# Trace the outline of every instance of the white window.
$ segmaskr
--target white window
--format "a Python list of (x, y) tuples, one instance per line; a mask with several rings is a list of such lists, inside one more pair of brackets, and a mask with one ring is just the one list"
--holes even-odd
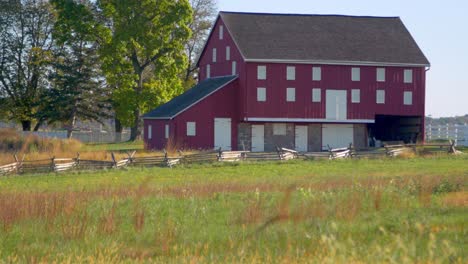
[(385, 90), (377, 90), (376, 93), (376, 103), (379, 104), (385, 104)]
[(237, 73), (237, 68), (236, 70), (237, 66), (236, 61), (232, 61), (232, 75), (236, 75)]
[(284, 123), (274, 123), (273, 126), (273, 135), (286, 135), (286, 124)]
[(210, 66), (208, 63), (206, 70), (206, 78), (211, 78), (211, 71)]
[(295, 80), (295, 67), (293, 66), (287, 66), (287, 80)]
[(412, 105), (412, 94), (414, 94), (410, 91), (405, 91), (404, 94), (404, 105)]
[(196, 123), (194, 122), (187, 122), (187, 136), (195, 136), (196, 134)]
[(352, 75), (351, 77), (352, 81), (360, 81), (360, 68), (352, 68)]
[(226, 60), (229, 61), (230, 59), (230, 46), (227, 46), (226, 49)]
[(266, 88), (260, 87), (258, 88), (257, 89), (257, 101), (260, 102), (265, 102), (266, 100)]
[(313, 88), (312, 91), (312, 102), (321, 102), (321, 89), (319, 88)]
[(219, 39), (222, 40), (223, 38), (224, 32), (224, 28), (221, 24), (219, 27)]
[(407, 69), (405, 70), (404, 71), (404, 83), (412, 83), (413, 81), (413, 71), (411, 69)]
[(167, 123), (165, 126), (165, 138), (168, 139), (169, 137), (169, 126)]
[(312, 70), (312, 80), (315, 81), (321, 81), (321, 67), (313, 67)]
[(266, 66), (257, 66), (257, 79), (260, 80), (266, 80), (267, 77), (266, 72)]
[(352, 89), (351, 94), (352, 95), (351, 98), (351, 102), (354, 103), (360, 103), (360, 89)]
[(213, 52), (212, 57), (212, 62), (214, 62), (214, 64), (217, 60), (217, 49), (215, 48), (213, 48), (212, 54)]
[(295, 88), (287, 88), (286, 99), (287, 102), (294, 102), (296, 97), (295, 96)]
[(377, 68), (377, 74), (376, 78), (378, 82), (385, 82), (385, 68)]
[(147, 137), (148, 139), (152, 139), (152, 125), (148, 125), (148, 136)]

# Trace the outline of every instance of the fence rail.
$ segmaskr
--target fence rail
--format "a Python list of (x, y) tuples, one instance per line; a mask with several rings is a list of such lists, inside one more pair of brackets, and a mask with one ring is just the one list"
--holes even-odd
[(25, 156), (20, 160), (14, 155), (15, 162), (0, 166), (0, 175), (28, 174), (29, 173), (46, 173), (53, 172), (58, 173), (76, 170), (91, 170), (114, 169), (125, 168), (131, 166), (152, 167), (156, 166), (163, 167), (172, 167), (181, 164), (189, 164), (223, 162), (264, 161), (285, 161), (295, 159), (328, 159), (333, 160), (338, 159), (395, 157), (407, 153), (424, 153), (443, 152), (451, 154), (457, 154), (462, 153), (456, 149), (454, 140), (447, 143), (415, 144), (392, 144), (387, 145), (383, 148), (365, 149), (356, 149), (351, 145), (347, 148), (339, 148), (335, 149), (329, 148), (328, 152), (300, 152), (285, 148), (277, 147), (276, 152), (225, 151), (220, 150), (214, 151), (208, 151), (191, 154), (185, 154), (179, 150), (177, 156), (171, 156), (165, 151), (160, 155), (137, 157), (135, 151), (131, 153), (126, 153), (128, 157), (118, 160), (112, 152), (110, 161), (81, 159), (79, 154), (74, 158), (57, 158), (53, 157), (49, 159), (35, 160), (25, 160)]
[(456, 125), (458, 124), (452, 125), (448, 124), (444, 125), (436, 125), (428, 124), (425, 129), (426, 139), (427, 141), (442, 140), (450, 140), (448, 139), (454, 140), (456, 145), (468, 146), (468, 124), (462, 125)]

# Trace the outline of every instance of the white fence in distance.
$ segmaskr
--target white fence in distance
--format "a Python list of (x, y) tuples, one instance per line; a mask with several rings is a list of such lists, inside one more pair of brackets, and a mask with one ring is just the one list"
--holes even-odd
[(430, 125), (426, 125), (426, 141), (437, 140), (446, 140), (450, 139), (454, 140), (456, 145), (461, 146), (468, 146), (468, 124), (462, 125), (452, 125), (448, 124), (444, 125), (434, 125), (428, 124)]
[[(104, 132), (94, 131), (90, 132), (78, 131), (73, 131), (72, 138), (80, 141), (86, 143), (101, 143), (124, 142), (130, 140), (130, 131), (125, 131), (121, 133), (111, 132)], [(34, 135), (38, 136), (42, 138), (48, 138), (67, 139), (67, 131), (40, 131), (38, 132), (22, 132), (23, 136)], [(116, 140), (120, 135), (120, 140)]]

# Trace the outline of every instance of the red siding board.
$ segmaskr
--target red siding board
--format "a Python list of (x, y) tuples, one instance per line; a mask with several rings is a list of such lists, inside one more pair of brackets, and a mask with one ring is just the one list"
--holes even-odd
[[(184, 149), (212, 149), (214, 146), (214, 118), (231, 118), (232, 122), (231, 131), (232, 137), (231, 146), (237, 146), (237, 133), (238, 113), (236, 103), (238, 99), (237, 91), (238, 81), (234, 81), (196, 104), (180, 114), (172, 120), (161, 120), (145, 119), (145, 132), (148, 132), (148, 125), (152, 125), (153, 134), (152, 139), (148, 139), (147, 134), (145, 137), (149, 149), (164, 149), (168, 140), (164, 139), (165, 134), (164, 127), (165, 124), (170, 124), (170, 137), (177, 148)], [(196, 136), (187, 136), (186, 122), (196, 122)]]
[[(243, 58), (228, 30), (221, 19), (218, 19), (214, 27), (211, 35), (206, 44), (205, 49), (199, 61), (200, 72), (199, 73), (199, 80), (203, 80), (207, 78), (207, 66), (209, 63), (211, 70), (211, 77), (221, 76), (232, 75), (232, 61), (236, 61), (237, 65), (237, 69), (236, 72), (239, 73), (243, 66)], [(216, 63), (212, 61), (213, 48), (217, 48), (217, 58)], [(221, 25), (224, 27), (223, 33), (224, 32), (222, 41), (219, 38), (219, 29)], [(226, 60), (226, 48), (228, 45), (230, 48), (230, 60)]]
[[(403, 70), (409, 68), (397, 67), (386, 67), (386, 82), (376, 82), (376, 67), (364, 66), (358, 66), (361, 70), (361, 80), (356, 82), (351, 81), (351, 66), (327, 65), (256, 63), (247, 63), (247, 72), (246, 105), (246, 116), (251, 117), (280, 118), (325, 118), (326, 89), (333, 89), (348, 90), (347, 100), (348, 119), (374, 119), (376, 114), (410, 116), (424, 116), (424, 75), (420, 72), (424, 72), (424, 68), (413, 68), (413, 83), (409, 84), (403, 83)], [(257, 102), (256, 87), (267, 87), (267, 102)], [(267, 65), (267, 80), (257, 80), (256, 71), (258, 65)], [(292, 81), (286, 80), (286, 66), (296, 66), (296, 80)], [(296, 88), (296, 102), (286, 102), (286, 91), (288, 87)], [(403, 104), (403, 91), (413, 91), (413, 104), (408, 106)], [(322, 70), (321, 81), (312, 81), (312, 66), (319, 66)], [(321, 103), (312, 103), (312, 88), (321, 88)], [(361, 89), (360, 103), (351, 103), (351, 89)], [(376, 104), (376, 92), (379, 88), (385, 90), (385, 104)]]

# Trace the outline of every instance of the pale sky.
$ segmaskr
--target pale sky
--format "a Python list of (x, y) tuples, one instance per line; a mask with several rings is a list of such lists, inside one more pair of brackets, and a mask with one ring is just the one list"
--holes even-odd
[(218, 9), (224, 11), (255, 12), (289, 13), (318, 14), (368, 15), (373, 16), (399, 16), (402, 20), (430, 62), (432, 68), (427, 72), (426, 97), (426, 115), (437, 117), (451, 116), (468, 114), (468, 0), (395, 0), (391, 1), (369, 0), (324, 0), (320, 1), (308, 0), (218, 0)]

